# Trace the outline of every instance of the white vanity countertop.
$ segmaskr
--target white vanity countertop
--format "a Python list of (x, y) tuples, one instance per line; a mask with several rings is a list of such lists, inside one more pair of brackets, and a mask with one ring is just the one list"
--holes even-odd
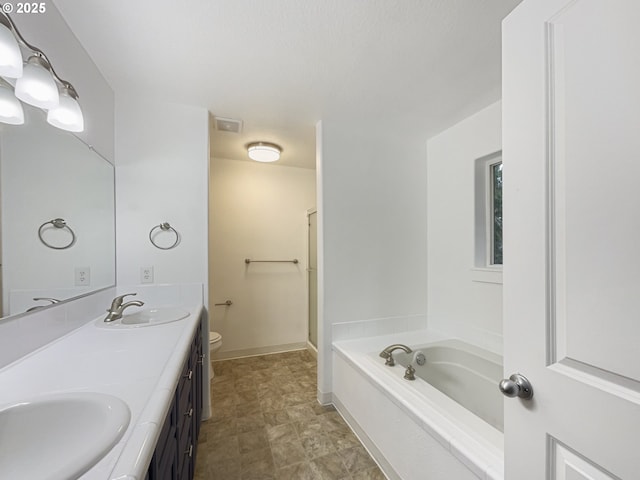
[(191, 312), (187, 318), (167, 324), (110, 331), (94, 326), (95, 319), (70, 333), (0, 370), (0, 406), (35, 397), (64, 392), (95, 392), (113, 395), (126, 402), (131, 412), (131, 418), (128, 428), (116, 446), (80, 479), (85, 480), (143, 480), (153, 453), (159, 432), (168, 411), (194, 331), (200, 321), (202, 305), (184, 308)]

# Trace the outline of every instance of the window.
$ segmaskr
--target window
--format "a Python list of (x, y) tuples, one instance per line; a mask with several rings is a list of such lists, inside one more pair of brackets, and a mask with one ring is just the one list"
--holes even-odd
[(475, 192), (474, 196), (475, 208), (474, 269), (474, 280), (495, 283), (502, 283), (501, 274), (503, 259), (503, 211), (502, 206), (503, 168), (501, 152), (496, 152), (480, 158), (475, 161)]
[(502, 207), (502, 161), (499, 162), (490, 164), (490, 201), (491, 203), (487, 220), (490, 225), (490, 236), (489, 243), (490, 250), (489, 265), (502, 265), (503, 259), (502, 222), (503, 224)]

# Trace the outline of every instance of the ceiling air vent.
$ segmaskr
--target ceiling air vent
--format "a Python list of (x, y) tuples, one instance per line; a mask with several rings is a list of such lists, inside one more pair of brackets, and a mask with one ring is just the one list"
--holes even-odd
[(229, 118), (215, 117), (215, 124), (216, 130), (223, 132), (236, 133), (241, 133), (242, 129), (242, 122), (243, 121)]

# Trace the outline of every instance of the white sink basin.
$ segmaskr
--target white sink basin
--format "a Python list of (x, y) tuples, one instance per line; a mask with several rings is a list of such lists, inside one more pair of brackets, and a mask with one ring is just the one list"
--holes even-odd
[(168, 323), (186, 318), (190, 315), (188, 311), (178, 307), (163, 307), (143, 310), (132, 314), (123, 316), (121, 323), (125, 325), (137, 325), (141, 326), (146, 325), (152, 325)]
[(157, 308), (151, 308), (124, 315), (121, 319), (110, 322), (105, 322), (101, 319), (96, 320), (96, 326), (107, 329), (113, 329), (132, 328), (152, 326), (164, 324), (184, 319), (191, 314), (183, 308), (177, 307), (161, 307)]
[(71, 393), (53, 395), (0, 407), (0, 479), (34, 479), (51, 480), (77, 478), (88, 470), (107, 454), (123, 435), (130, 421), (130, 410), (122, 400), (109, 395), (94, 393)]

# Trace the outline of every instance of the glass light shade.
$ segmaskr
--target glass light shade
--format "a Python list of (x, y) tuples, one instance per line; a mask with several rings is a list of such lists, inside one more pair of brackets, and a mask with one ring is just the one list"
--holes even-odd
[(67, 131), (76, 132), (82, 132), (84, 129), (84, 121), (82, 112), (78, 101), (70, 95), (66, 88), (59, 94), (59, 105), (49, 110), (47, 114), (47, 122), (56, 127)]
[(16, 39), (10, 29), (0, 23), (0, 76), (11, 78), (18, 78), (22, 76), (23, 72), (23, 59)]
[(15, 87), (15, 93), (16, 97), (24, 102), (43, 109), (50, 109), (56, 107), (59, 102), (59, 94), (57, 85), (51, 73), (45, 66), (46, 64), (39, 57), (31, 56), (24, 67), (22, 76), (17, 81)]
[(248, 152), (248, 156), (253, 160), (260, 162), (273, 162), (279, 160), (281, 153), (282, 149), (278, 145), (262, 142), (258, 142), (247, 145)]
[(14, 95), (12, 90), (6, 85), (0, 82), (0, 122), (15, 125), (20, 125), (24, 123), (24, 113), (22, 105), (18, 99)]

